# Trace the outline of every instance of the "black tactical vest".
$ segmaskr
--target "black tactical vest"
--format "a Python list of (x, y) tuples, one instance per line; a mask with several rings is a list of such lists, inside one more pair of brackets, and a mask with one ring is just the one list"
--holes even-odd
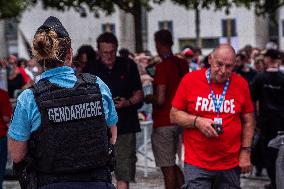
[(108, 129), (106, 124), (101, 93), (98, 84), (96, 84), (96, 77), (89, 74), (83, 74), (78, 77), (78, 81), (73, 88), (63, 88), (51, 83), (47, 80), (41, 80), (31, 88), (32, 90), (41, 115), (41, 125), (37, 131), (33, 132), (29, 144), (29, 151), (34, 161), (34, 165), (36, 169), (39, 181), (38, 185), (43, 185), (56, 182), (67, 181), (81, 181), (104, 180), (108, 180), (109, 170), (108, 172), (109, 154), (109, 136)]

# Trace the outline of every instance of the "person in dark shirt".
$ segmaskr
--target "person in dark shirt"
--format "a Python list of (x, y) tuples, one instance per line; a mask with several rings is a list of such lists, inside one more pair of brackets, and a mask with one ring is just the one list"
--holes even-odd
[(117, 189), (125, 189), (129, 188), (129, 182), (135, 181), (136, 145), (136, 132), (140, 132), (140, 127), (138, 118), (137, 109), (141, 107), (143, 98), (142, 86), (137, 66), (132, 60), (116, 56), (118, 44), (117, 38), (111, 33), (102, 33), (97, 39), (99, 60), (90, 72), (94, 73), (102, 79), (109, 87), (113, 96), (118, 115), (118, 135), (116, 149), (117, 147), (117, 158), (115, 175), (117, 180)]
[(250, 61), (248, 56), (245, 52), (241, 52), (236, 55), (236, 64), (240, 66), (238, 66), (236, 67), (235, 72), (239, 74), (245, 79), (246, 79), (250, 86), (257, 73), (257, 71), (250, 67)]
[(260, 128), (260, 140), (262, 141), (264, 158), (268, 174), (272, 182), (265, 188), (272, 189), (276, 189), (275, 176), (276, 169), (275, 164), (278, 152), (278, 150), (267, 146), (270, 140), (277, 136), (277, 131), (284, 131), (284, 98), (283, 100), (284, 92), (284, 75), (279, 69), (281, 61), (280, 58), (280, 53), (276, 50), (271, 49), (266, 52), (264, 60), (267, 67), (266, 71), (257, 75), (252, 85), (251, 89), (252, 97), (254, 101), (259, 103), (258, 124)]
[(82, 45), (78, 50), (76, 55), (77, 61), (75, 66), (76, 74), (87, 72), (88, 72), (89, 68), (90, 70), (96, 62), (97, 56), (95, 51), (91, 45)]

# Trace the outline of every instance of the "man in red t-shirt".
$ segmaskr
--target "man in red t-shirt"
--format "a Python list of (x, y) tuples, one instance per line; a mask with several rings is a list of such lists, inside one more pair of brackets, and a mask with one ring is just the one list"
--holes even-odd
[(1, 89), (0, 90), (0, 189), (2, 189), (3, 176), (4, 176), (7, 158), (7, 129), (8, 129), (7, 125), (10, 120), (10, 119), (12, 112), (11, 104), (10, 103), (8, 93)]
[(209, 188), (240, 188), (240, 173), (246, 173), (251, 171), (250, 152), (254, 126), (253, 104), (251, 100), (248, 84), (242, 77), (232, 72), (235, 64), (235, 50), (229, 45), (223, 44), (214, 49), (209, 58), (210, 68), (201, 70), (187, 74), (182, 80), (179, 86), (173, 101), (170, 115), (172, 123), (179, 125), (185, 128), (184, 135), (185, 157), (185, 179), (190, 188), (198, 189)]
[(162, 59), (162, 62), (156, 65), (156, 69), (154, 79), (154, 95), (150, 97), (152, 98), (146, 97), (153, 105), (153, 121), (152, 144), (153, 151), (157, 167), (161, 167), (164, 178), (166, 189), (173, 189), (180, 188), (184, 183), (184, 178), (180, 168), (176, 164), (176, 155), (177, 151), (179, 130), (178, 126), (171, 124), (169, 115), (171, 107), (171, 103), (181, 79), (188, 71), (188, 66), (185, 60), (179, 58), (173, 55), (171, 48), (173, 44), (172, 35), (168, 30), (161, 30), (155, 33), (155, 40), (157, 52)]

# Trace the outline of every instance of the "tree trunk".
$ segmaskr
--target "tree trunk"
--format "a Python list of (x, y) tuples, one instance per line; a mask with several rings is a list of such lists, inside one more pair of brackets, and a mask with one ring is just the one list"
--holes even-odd
[(143, 47), (142, 28), (142, 7), (140, 1), (135, 1), (133, 8), (134, 25), (135, 29), (134, 28), (135, 34), (135, 49), (137, 53), (142, 52), (144, 50)]
[(227, 19), (227, 25), (226, 23), (227, 31), (227, 43), (230, 44), (231, 44), (232, 33), (231, 28), (231, 23), (232, 25), (231, 19)]
[(195, 25), (196, 31), (195, 29), (196, 33), (196, 46), (197, 48), (201, 48), (202, 46), (202, 44), (200, 34), (200, 11), (198, 7), (198, 5), (196, 5), (195, 8)]
[(5, 35), (5, 23), (4, 23), (5, 21), (4, 20), (0, 20), (0, 58), (6, 57), (8, 55), (8, 51), (7, 47), (8, 47), (7, 41)]
[(119, 13), (120, 14), (119, 16), (121, 24), (120, 27), (120, 45), (119, 43), (120, 48), (126, 48), (132, 52), (135, 52), (135, 38), (134, 23), (134, 19), (133, 15), (122, 10), (120, 10)]

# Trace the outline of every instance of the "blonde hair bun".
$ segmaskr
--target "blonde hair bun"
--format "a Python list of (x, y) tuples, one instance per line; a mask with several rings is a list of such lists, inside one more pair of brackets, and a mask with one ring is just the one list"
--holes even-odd
[(66, 57), (68, 51), (71, 47), (71, 40), (68, 33), (58, 18), (53, 16), (49, 16), (44, 22), (37, 30), (34, 36), (33, 42), (32, 53), (37, 62), (41, 65), (46, 68), (52, 68), (64, 65)]
[(38, 60), (45, 59), (57, 59), (59, 50), (59, 42), (58, 37), (56, 32), (52, 30), (44, 31), (46, 30), (41, 30), (36, 33), (33, 40), (33, 49), (32, 49), (34, 57)]

